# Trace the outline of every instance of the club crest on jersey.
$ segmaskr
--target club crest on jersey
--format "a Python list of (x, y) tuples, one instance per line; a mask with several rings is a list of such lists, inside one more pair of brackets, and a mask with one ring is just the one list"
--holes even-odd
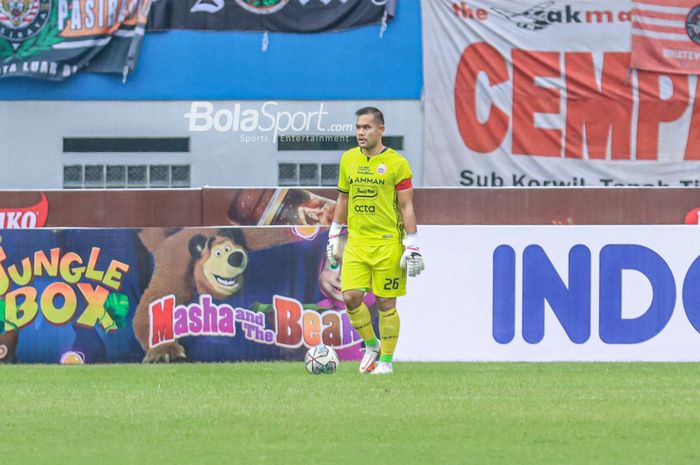
[(378, 165), (377, 169), (376, 170), (378, 174), (382, 174), (386, 173), (387, 169), (386, 165), (382, 163), (383, 164)]
[(23, 41), (37, 34), (48, 21), (51, 8), (51, 0), (0, 0), (0, 36), (13, 42), (18, 41)]
[(269, 14), (274, 13), (282, 9), (288, 4), (289, 0), (235, 0), (243, 9), (256, 14)]

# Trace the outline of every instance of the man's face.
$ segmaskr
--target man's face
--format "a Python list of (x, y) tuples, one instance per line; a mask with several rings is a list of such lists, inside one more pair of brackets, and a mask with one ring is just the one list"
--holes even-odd
[(359, 115), (356, 124), (356, 138), (360, 147), (366, 149), (373, 149), (379, 142), (384, 132), (384, 126), (371, 114)]

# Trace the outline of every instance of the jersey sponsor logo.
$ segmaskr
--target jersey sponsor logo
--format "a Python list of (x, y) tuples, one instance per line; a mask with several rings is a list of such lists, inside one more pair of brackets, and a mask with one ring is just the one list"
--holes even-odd
[(375, 213), (376, 211), (375, 207), (372, 205), (355, 205), (354, 207), (354, 211), (358, 213)]
[(364, 199), (376, 199), (378, 196), (378, 192), (377, 188), (369, 186), (371, 187), (356, 187), (353, 191), (352, 196), (353, 200)]
[(369, 184), (375, 184), (384, 185), (385, 181), (382, 179), (377, 179), (365, 177), (354, 177), (356, 178), (350, 180), (350, 182)]

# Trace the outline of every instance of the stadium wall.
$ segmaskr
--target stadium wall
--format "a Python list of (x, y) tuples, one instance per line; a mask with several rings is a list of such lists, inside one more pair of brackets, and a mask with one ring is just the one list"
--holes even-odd
[[(72, 186), (64, 174), (65, 166), (186, 166), (191, 174), (184, 187), (200, 187), (208, 185), (235, 186), (275, 186), (294, 181), (280, 175), (280, 165), (319, 165), (338, 165), (343, 150), (356, 144), (354, 136), (354, 113), (357, 108), (370, 104), (378, 106), (385, 112), (388, 141), (411, 162), (416, 185), (420, 185), (422, 175), (423, 119), (419, 100), (355, 100), (285, 101), (267, 100), (169, 101), (0, 101), (0, 137), (4, 142), (0, 150), (4, 167), (0, 172), (0, 186), (7, 189), (54, 189), (77, 187), (111, 187), (104, 183), (84, 182)], [(330, 179), (317, 179), (314, 184), (336, 185), (338, 172), (331, 171)], [(162, 148), (138, 147), (155, 143), (166, 145)], [(305, 182), (301, 177), (296, 186)]]
[[(0, 228), (71, 227), (119, 228), (124, 227), (254, 226), (273, 225), (326, 226), (330, 223), (337, 191), (332, 188), (301, 189), (297, 188), (206, 188), (202, 189), (126, 189), (15, 191), (0, 191)], [(625, 225), (646, 224), (651, 225), (700, 224), (700, 190), (693, 188), (667, 188), (661, 189), (627, 188), (415, 188), (414, 205), (420, 225), (595, 225), (616, 224)]]

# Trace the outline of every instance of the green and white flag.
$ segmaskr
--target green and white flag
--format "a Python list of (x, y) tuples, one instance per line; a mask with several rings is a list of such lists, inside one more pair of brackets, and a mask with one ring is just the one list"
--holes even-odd
[(98, 72), (128, 74), (134, 70), (152, 0), (97, 0), (91, 1), (69, 0), (0, 0), (0, 77), (22, 76), (60, 81), (81, 70)]

